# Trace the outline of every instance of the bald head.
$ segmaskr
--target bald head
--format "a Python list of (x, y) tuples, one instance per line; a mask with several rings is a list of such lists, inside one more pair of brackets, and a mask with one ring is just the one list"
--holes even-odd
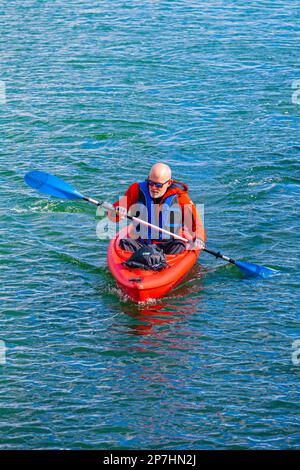
[(163, 184), (159, 189), (157, 186), (149, 184), (149, 191), (152, 198), (154, 199), (162, 197), (166, 192), (169, 187), (172, 183), (171, 178), (172, 174), (171, 173), (171, 168), (167, 165), (163, 163), (156, 163), (151, 167), (148, 178), (150, 182)]
[(171, 179), (171, 168), (167, 165), (163, 163), (155, 163), (151, 168), (149, 174), (149, 179), (150, 179), (157, 182), (163, 182), (168, 180)]

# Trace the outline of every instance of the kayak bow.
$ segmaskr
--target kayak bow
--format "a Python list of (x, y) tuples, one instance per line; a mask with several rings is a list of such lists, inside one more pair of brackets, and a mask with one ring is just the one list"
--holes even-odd
[(174, 255), (166, 255), (167, 267), (161, 271), (154, 271), (127, 267), (124, 262), (133, 254), (120, 248), (119, 243), (121, 239), (130, 237), (130, 232), (131, 226), (123, 228), (110, 242), (107, 257), (109, 269), (122, 291), (132, 300), (136, 302), (145, 302), (162, 297), (172, 290), (175, 286), (179, 284), (191, 269), (197, 260), (200, 250), (186, 250), (182, 253)]

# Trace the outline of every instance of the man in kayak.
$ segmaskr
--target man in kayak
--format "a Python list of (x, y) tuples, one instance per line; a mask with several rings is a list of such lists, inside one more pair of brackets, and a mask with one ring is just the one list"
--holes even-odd
[[(182, 236), (191, 239), (190, 249), (198, 250), (204, 248), (205, 238), (205, 231), (199, 215), (195, 207), (188, 194), (188, 188), (185, 184), (173, 180), (170, 167), (163, 163), (156, 163), (150, 170), (147, 180), (140, 183), (135, 182), (128, 188), (124, 196), (113, 204), (116, 209), (116, 214), (110, 213), (109, 217), (117, 222), (128, 213), (174, 233), (178, 233)], [(120, 243), (120, 247), (125, 250), (132, 252), (136, 251), (147, 244), (158, 244), (165, 254), (176, 254), (181, 253), (187, 249), (187, 244), (180, 240), (175, 239), (160, 232), (140, 225), (139, 229), (135, 228), (135, 232), (132, 238), (121, 239)]]

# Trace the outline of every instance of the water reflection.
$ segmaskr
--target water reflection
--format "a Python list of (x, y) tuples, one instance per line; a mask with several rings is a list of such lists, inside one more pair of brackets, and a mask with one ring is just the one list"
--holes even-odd
[(171, 326), (174, 330), (174, 324), (182, 323), (187, 317), (193, 315), (201, 306), (201, 291), (203, 290), (202, 279), (205, 273), (203, 268), (198, 263), (191, 271), (183, 284), (166, 297), (159, 300), (156, 299), (151, 302), (143, 304), (136, 304), (130, 301), (120, 304), (120, 308), (131, 320), (127, 322), (128, 332), (135, 335), (151, 335), (160, 336), (170, 330)]
[[(171, 390), (185, 394), (186, 388), (194, 375), (201, 367), (201, 354), (199, 362), (199, 352), (205, 348), (204, 337), (202, 326), (204, 321), (202, 299), (204, 270), (198, 263), (190, 272), (184, 283), (166, 297), (146, 304), (136, 304), (115, 295), (116, 290), (107, 298), (110, 310), (118, 313), (116, 317), (112, 322), (109, 332), (109, 348), (114, 359), (110, 365), (110, 372), (115, 378), (112, 385), (115, 396), (122, 396), (125, 403), (131, 403), (133, 391), (139, 401), (139, 427), (145, 433), (152, 433), (156, 426), (156, 415), (160, 426), (167, 428), (180, 407), (180, 400), (174, 399), (169, 403), (168, 399)], [(168, 402), (168, 409), (165, 415), (161, 418), (160, 410), (161, 404)], [(150, 404), (149, 412), (145, 404)], [(151, 413), (157, 408), (157, 412)]]

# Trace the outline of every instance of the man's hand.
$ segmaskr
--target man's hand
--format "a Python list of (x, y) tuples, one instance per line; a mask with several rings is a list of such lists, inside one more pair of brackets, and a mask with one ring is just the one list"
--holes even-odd
[(120, 217), (118, 218), (123, 219), (125, 216), (126, 218), (127, 212), (126, 208), (125, 208), (121, 206), (118, 206), (115, 208), (117, 217)]
[(198, 238), (197, 240), (197, 237), (193, 243), (193, 249), (197, 250), (201, 250), (205, 248), (205, 244), (202, 240)]

